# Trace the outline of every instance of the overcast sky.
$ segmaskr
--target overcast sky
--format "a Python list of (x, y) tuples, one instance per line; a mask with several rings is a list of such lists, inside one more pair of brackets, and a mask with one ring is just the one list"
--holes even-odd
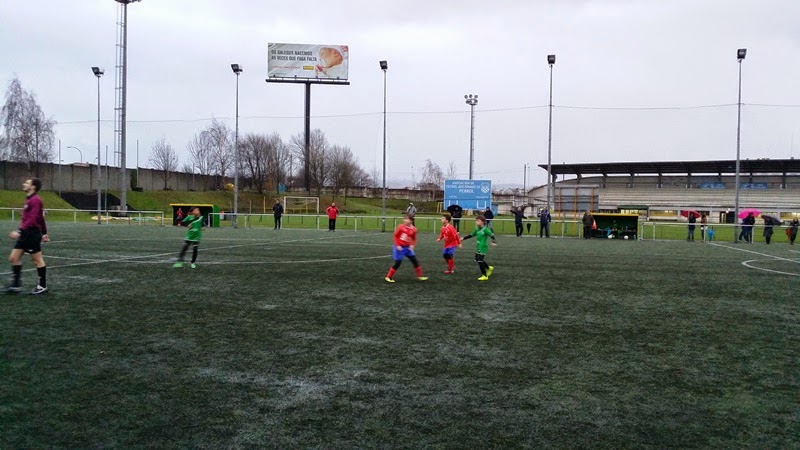
[[(547, 173), (536, 166), (547, 162), (549, 67), (545, 55), (555, 53), (552, 163), (735, 159), (737, 80), (736, 48), (749, 49), (743, 65), (743, 103), (792, 106), (744, 106), (742, 118), (742, 158), (787, 158), (800, 152), (800, 0), (448, 0), (267, 2), (262, 0), (144, 0), (129, 6), (128, 167), (136, 167), (136, 140), (140, 145), (138, 165), (147, 167), (151, 144), (163, 135), (186, 160), (186, 142), (213, 117), (235, 123), (235, 79), (229, 63), (239, 63), (245, 68), (240, 80), (240, 133), (277, 131), (286, 139), (303, 130), (303, 85), (265, 83), (267, 42), (349, 45), (351, 86), (313, 86), (312, 91), (312, 127), (323, 129), (331, 142), (351, 147), (364, 169), (381, 168), (383, 76), (377, 61), (388, 59), (388, 179), (407, 183), (428, 158), (445, 168), (452, 161), (465, 179), (469, 168), (469, 108), (462, 97), (468, 93), (479, 94), (475, 126), (475, 178), (492, 179), (496, 184), (523, 183), (523, 163), (533, 163), (530, 184), (543, 184)], [(65, 163), (79, 160), (71, 145), (81, 149), (85, 160), (95, 160), (96, 152), (96, 82), (89, 67), (99, 65), (108, 71), (101, 84), (103, 128), (101, 141), (113, 151), (114, 76), (117, 4), (112, 0), (3, 0), (0, 4), (0, 79), (5, 83), (16, 73), (25, 88), (34, 91), (46, 113), (59, 122), (57, 130)], [(685, 107), (653, 110), (577, 109), (572, 107), (610, 108)]]

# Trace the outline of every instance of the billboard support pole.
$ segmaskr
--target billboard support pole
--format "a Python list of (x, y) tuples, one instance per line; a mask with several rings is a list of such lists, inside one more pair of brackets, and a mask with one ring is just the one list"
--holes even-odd
[(310, 139), (310, 131), (311, 133), (310, 125), (311, 103), (311, 82), (307, 81), (305, 83), (305, 110), (304, 123), (305, 139), (304, 162), (304, 186), (307, 194), (311, 193), (310, 184)]

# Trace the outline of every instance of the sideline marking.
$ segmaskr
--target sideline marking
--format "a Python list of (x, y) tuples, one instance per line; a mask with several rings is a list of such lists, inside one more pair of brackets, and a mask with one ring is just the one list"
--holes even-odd
[[(800, 260), (791, 259), (746, 249), (734, 247), (726, 245), (711, 243), (711, 245), (724, 248), (740, 251), (770, 258), (773, 262), (774, 260), (796, 263), (800, 263)], [(763, 268), (752, 265), (753, 263), (761, 260), (748, 260), (741, 263), (744, 266), (748, 268), (774, 273), (792, 276), (800, 276), (800, 274), (775, 270), (771, 269)]]

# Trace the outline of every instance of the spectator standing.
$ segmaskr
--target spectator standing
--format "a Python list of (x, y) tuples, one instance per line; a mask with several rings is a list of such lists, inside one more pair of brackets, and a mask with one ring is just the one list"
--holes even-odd
[(591, 237), (594, 220), (593, 216), (590, 211), (587, 210), (584, 214), (582, 219), (583, 227), (583, 239), (590, 239)]
[(700, 222), (701, 241), (705, 242), (706, 238), (705, 233), (707, 226), (708, 221), (708, 217), (703, 213), (701, 213)]
[(548, 208), (544, 208), (544, 209), (540, 211), (539, 215), (540, 219), (540, 238), (545, 237), (550, 238), (550, 229), (551, 215)]
[(687, 237), (687, 241), (692, 242), (694, 241), (694, 237), (696, 224), (696, 218), (694, 213), (689, 211), (688, 218)]
[(516, 236), (519, 237), (523, 234), (523, 219), (528, 218), (524, 216), (524, 212), (525, 206), (520, 207), (512, 207), (511, 212), (514, 216), (515, 227), (516, 231)]
[(798, 233), (798, 228), (800, 228), (800, 220), (797, 219), (799, 218), (795, 218), (790, 222), (789, 235), (790, 245), (793, 245)]
[(484, 212), (485, 223), (485, 227), (492, 231), (493, 232), (492, 220), (494, 217), (493, 210), (492, 212), (491, 206), (488, 206)]
[(272, 209), (274, 217), (275, 225), (274, 230), (280, 230), (282, 225), (282, 215), (285, 210), (278, 199)]
[(328, 231), (335, 232), (336, 225), (336, 221), (340, 211), (336, 206), (334, 201), (326, 210), (326, 213), (329, 219), (329, 227)]

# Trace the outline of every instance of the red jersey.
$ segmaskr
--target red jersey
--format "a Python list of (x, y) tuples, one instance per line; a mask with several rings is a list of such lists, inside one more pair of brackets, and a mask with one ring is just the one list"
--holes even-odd
[(461, 240), (455, 228), (449, 223), (442, 227), (439, 237), (439, 240), (444, 240), (444, 248), (456, 247), (461, 241)]
[(408, 226), (404, 224), (399, 224), (394, 233), (394, 245), (404, 247), (410, 246), (416, 244), (416, 237), (417, 231), (414, 226)]
[(27, 230), (36, 229), (40, 230), (43, 234), (48, 234), (43, 212), (43, 204), (38, 194), (34, 193), (27, 198), (23, 208), (20, 230)]
[(329, 206), (326, 210), (327, 216), (328, 214), (329, 219), (336, 219), (338, 215), (339, 211), (337, 207), (333, 206)]

